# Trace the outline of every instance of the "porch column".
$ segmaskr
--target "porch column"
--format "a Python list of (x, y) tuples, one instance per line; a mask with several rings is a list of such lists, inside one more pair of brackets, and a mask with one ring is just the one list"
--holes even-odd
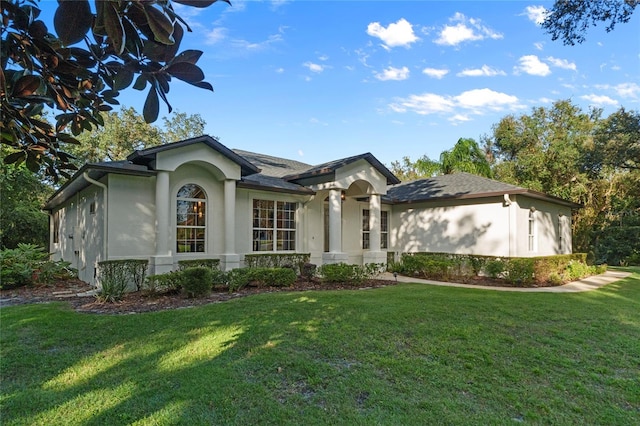
[(371, 194), (370, 199), (369, 205), (370, 213), (370, 224), (369, 222), (370, 230), (370, 251), (380, 251), (381, 241), (381, 215), (380, 194)]
[(156, 177), (155, 200), (156, 225), (155, 229), (156, 245), (155, 256), (152, 256), (150, 264), (150, 274), (160, 274), (170, 272), (173, 268), (173, 259), (169, 245), (171, 204), (170, 197), (169, 172), (165, 171), (158, 171)]
[(386, 253), (381, 251), (381, 198), (380, 194), (370, 194), (369, 211), (370, 215), (369, 220), (369, 250), (363, 253), (363, 264), (372, 263), (386, 263)]
[(156, 256), (170, 255), (169, 250), (170, 204), (169, 193), (169, 173), (165, 171), (158, 171), (156, 178), (155, 198), (156, 210)]
[(226, 179), (224, 182), (224, 253), (221, 257), (222, 269), (226, 271), (239, 267), (239, 256), (236, 252), (235, 243), (236, 224), (235, 226), (236, 204), (236, 181), (232, 179)]
[(342, 252), (342, 211), (342, 202), (341, 198), (342, 192), (340, 188), (334, 188), (329, 191), (329, 253), (323, 253), (323, 263), (338, 263), (347, 261), (347, 254)]
[(342, 246), (341, 241), (342, 237), (342, 232), (341, 225), (342, 221), (341, 206), (341, 189), (331, 189), (329, 193), (329, 252), (333, 253), (342, 252)]

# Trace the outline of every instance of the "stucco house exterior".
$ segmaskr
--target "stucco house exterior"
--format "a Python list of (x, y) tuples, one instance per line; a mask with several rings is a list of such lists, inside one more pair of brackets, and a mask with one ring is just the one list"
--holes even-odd
[(290, 160), (228, 148), (207, 135), (134, 152), (124, 161), (86, 164), (47, 201), (45, 208), (50, 214), (50, 248), (53, 258), (70, 261), (84, 281), (95, 284), (97, 263), (103, 260), (128, 259), (149, 259), (150, 274), (169, 272), (183, 259), (218, 258), (224, 271), (242, 266), (246, 253), (311, 253), (311, 263), (385, 263), (389, 252), (398, 253), (424, 251), (523, 257), (571, 253), (571, 212), (579, 206), (568, 201), (523, 188), (464, 173), (458, 173), (403, 183), (370, 153), (340, 159), (316, 166)]

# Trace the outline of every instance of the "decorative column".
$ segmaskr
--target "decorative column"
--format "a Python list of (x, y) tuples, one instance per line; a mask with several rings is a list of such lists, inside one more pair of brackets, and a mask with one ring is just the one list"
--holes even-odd
[(340, 188), (335, 188), (329, 190), (329, 253), (323, 253), (323, 263), (335, 263), (346, 262), (347, 258), (347, 254), (342, 252), (342, 199), (341, 201), (342, 192)]
[(236, 254), (235, 244), (236, 224), (235, 226), (236, 206), (236, 181), (232, 179), (226, 179), (224, 182), (224, 253), (221, 257), (222, 265), (223, 270), (227, 271), (239, 267), (239, 263), (240, 259), (238, 254)]
[(151, 259), (151, 269), (153, 274), (159, 274), (169, 272), (173, 269), (173, 259), (169, 246), (170, 224), (170, 213), (171, 207), (169, 189), (169, 172), (165, 171), (158, 171), (156, 177), (155, 200), (156, 225), (155, 229), (156, 245), (155, 255)]
[(363, 253), (363, 264), (372, 263), (386, 263), (386, 253), (381, 251), (381, 198), (380, 194), (370, 194), (369, 209), (370, 214), (369, 223), (369, 243), (370, 241), (369, 250)]

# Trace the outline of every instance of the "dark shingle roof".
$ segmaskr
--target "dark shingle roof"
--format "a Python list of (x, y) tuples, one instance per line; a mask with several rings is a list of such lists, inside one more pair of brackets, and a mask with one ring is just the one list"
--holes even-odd
[(266, 155), (237, 149), (232, 149), (233, 152), (249, 161), (260, 169), (260, 173), (266, 176), (281, 177), (309, 169), (313, 167), (312, 165), (289, 159), (275, 157)]
[(541, 199), (558, 203), (574, 208), (580, 207), (579, 205), (566, 200), (517, 186), (464, 172), (456, 173), (411, 181), (389, 187), (385, 199), (393, 203), (409, 203), (435, 201), (445, 199), (458, 199), (479, 198), (495, 196), (501, 196), (505, 194), (524, 194), (533, 198)]
[(370, 153), (366, 153), (350, 157), (334, 160), (329, 162), (314, 166), (308, 169), (295, 174), (287, 175), (283, 178), (289, 181), (294, 181), (334, 174), (336, 170), (362, 159), (367, 161), (382, 174), (387, 178), (387, 184), (395, 184), (400, 183), (399, 179), (381, 163)]

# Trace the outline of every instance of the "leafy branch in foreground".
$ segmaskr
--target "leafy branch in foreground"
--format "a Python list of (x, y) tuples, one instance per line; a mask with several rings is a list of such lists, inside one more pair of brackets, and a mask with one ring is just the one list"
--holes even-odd
[[(101, 113), (112, 109), (121, 91), (131, 86), (137, 90), (148, 90), (143, 112), (146, 122), (154, 122), (158, 119), (160, 99), (172, 110), (167, 97), (172, 77), (200, 88), (213, 91), (212, 85), (204, 80), (204, 73), (196, 64), (203, 52), (198, 50), (186, 50), (178, 53), (185, 29), (191, 31), (185, 20), (175, 13), (172, 3), (202, 8), (209, 6), (219, 0), (200, 0), (118, 1), (95, 0), (92, 7), (88, 0), (59, 0), (53, 24), (57, 36), (51, 33), (49, 27), (39, 17), (41, 11), (36, 0), (2, 0), (0, 92), (2, 120), (1, 129), (4, 162), (8, 164), (26, 163), (29, 170), (36, 173), (44, 167), (45, 174), (57, 179), (59, 174), (66, 177), (75, 169), (71, 156), (63, 150), (63, 144), (80, 144), (75, 136), (105, 124)], [(45, 106), (62, 112), (56, 116), (55, 126), (42, 119)]]

